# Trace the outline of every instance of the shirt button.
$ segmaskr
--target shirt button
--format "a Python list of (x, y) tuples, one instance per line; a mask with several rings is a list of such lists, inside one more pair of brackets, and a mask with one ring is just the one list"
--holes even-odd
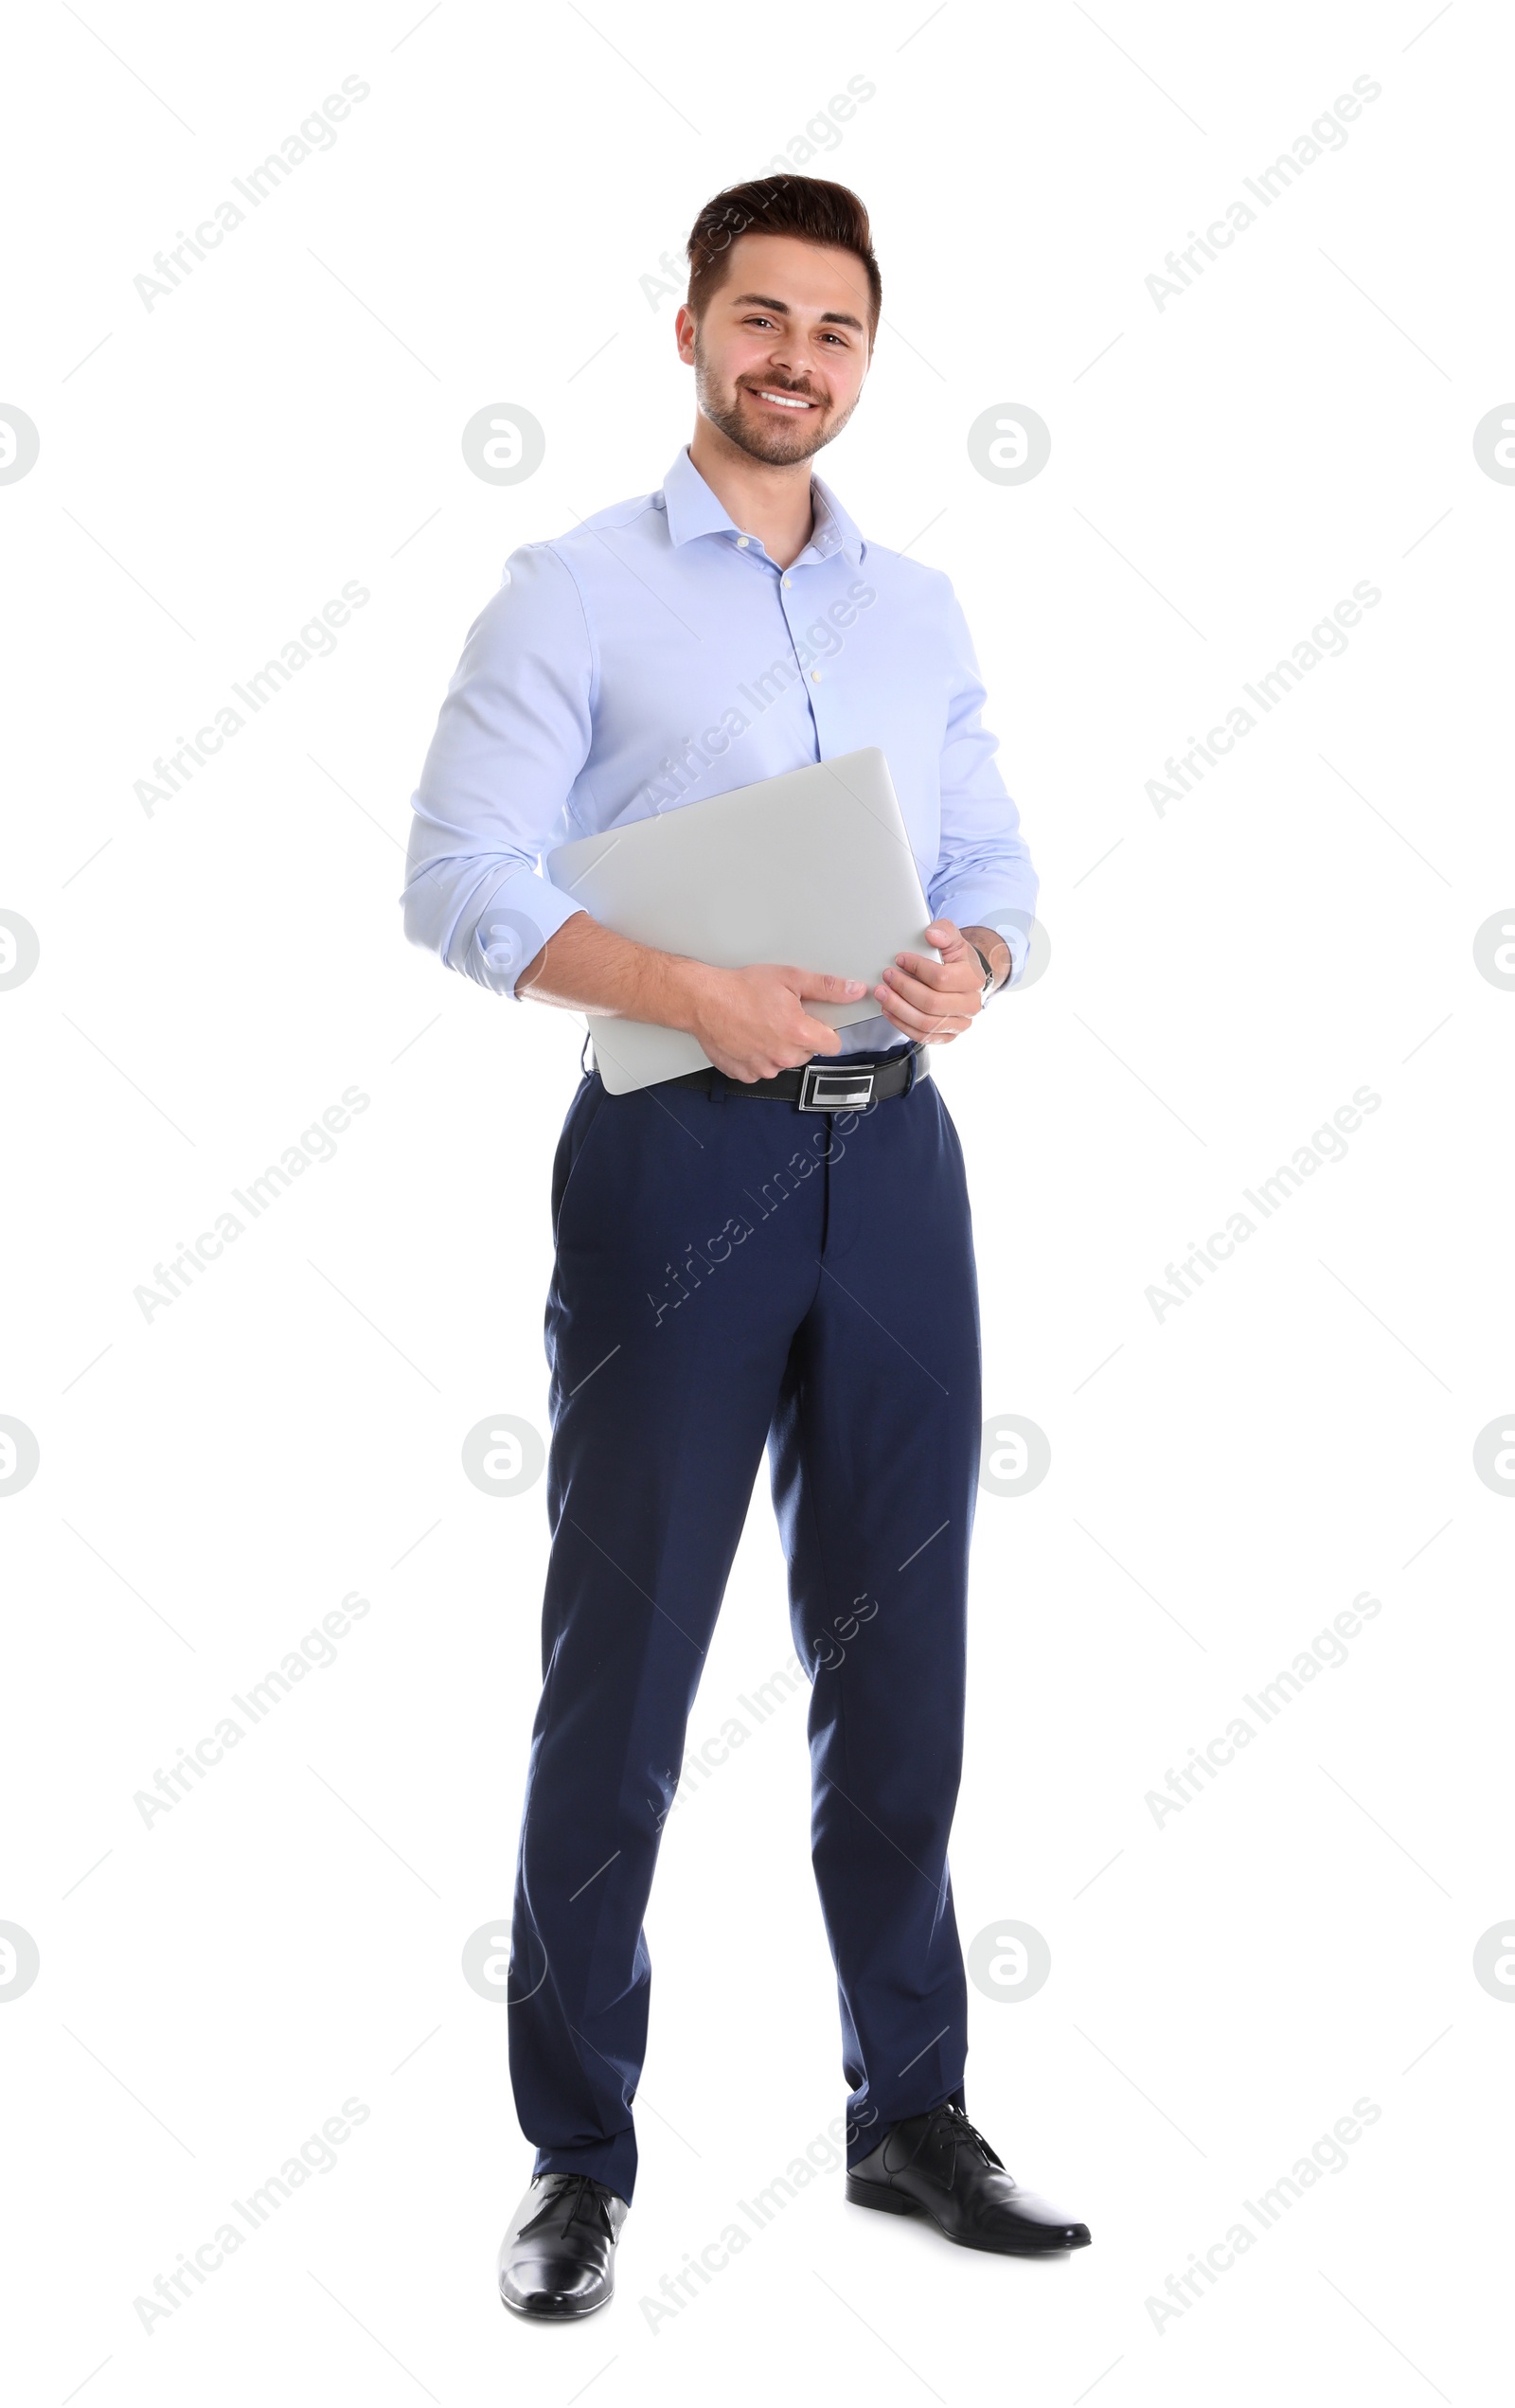
[(744, 548), (748, 546), (749, 539), (746, 535), (741, 535), (738, 537), (738, 548)]
[(818, 669), (811, 671), (811, 676), (812, 682), (821, 682), (821, 673)]
[(788, 575), (784, 575), (781, 580), (783, 587), (788, 588), (792, 585), (793, 580)]

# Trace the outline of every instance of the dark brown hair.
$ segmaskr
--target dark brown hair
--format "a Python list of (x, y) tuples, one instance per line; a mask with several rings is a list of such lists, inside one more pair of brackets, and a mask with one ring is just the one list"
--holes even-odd
[(686, 246), (691, 269), (687, 304), (697, 320), (723, 277), (730, 245), (744, 231), (772, 233), (847, 249), (860, 261), (866, 276), (870, 303), (867, 328), (871, 351), (882, 308), (882, 278), (871, 242), (868, 214), (862, 201), (849, 188), (829, 181), (799, 176), (775, 175), (731, 186), (713, 197), (700, 212)]

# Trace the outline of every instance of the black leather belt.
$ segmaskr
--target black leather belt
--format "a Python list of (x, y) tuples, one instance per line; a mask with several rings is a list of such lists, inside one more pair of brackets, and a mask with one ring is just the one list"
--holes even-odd
[(819, 1058), (770, 1079), (748, 1082), (736, 1079), (711, 1066), (661, 1082), (669, 1087), (687, 1087), (745, 1097), (784, 1100), (803, 1111), (835, 1113), (860, 1109), (874, 1102), (909, 1093), (919, 1078), (931, 1076), (926, 1045), (918, 1043), (883, 1061), (842, 1057)]

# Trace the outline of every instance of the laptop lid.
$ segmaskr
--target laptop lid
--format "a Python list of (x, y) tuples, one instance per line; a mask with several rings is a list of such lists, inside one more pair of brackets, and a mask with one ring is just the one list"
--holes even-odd
[[(884, 755), (868, 747), (614, 828), (554, 848), (545, 863), (551, 880), (606, 926), (636, 941), (729, 969), (776, 961), (877, 984), (897, 952), (908, 949), (938, 959), (923, 934), (931, 916)], [(602, 1014), (589, 1014), (596, 1062), (609, 1093), (626, 1093), (706, 1065), (709, 1060), (692, 1035)], [(835, 1028), (878, 1016), (872, 991), (854, 1004), (806, 1004), (811, 1016)]]

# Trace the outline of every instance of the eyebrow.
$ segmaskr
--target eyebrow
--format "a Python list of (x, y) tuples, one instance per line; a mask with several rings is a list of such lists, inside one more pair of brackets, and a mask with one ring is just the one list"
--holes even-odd
[[(732, 306), (739, 307), (756, 304), (782, 315), (795, 314), (793, 306), (771, 296), (752, 293), (736, 295)], [(818, 323), (842, 325), (864, 332), (863, 323), (859, 318), (840, 312), (828, 311), (820, 313)]]

